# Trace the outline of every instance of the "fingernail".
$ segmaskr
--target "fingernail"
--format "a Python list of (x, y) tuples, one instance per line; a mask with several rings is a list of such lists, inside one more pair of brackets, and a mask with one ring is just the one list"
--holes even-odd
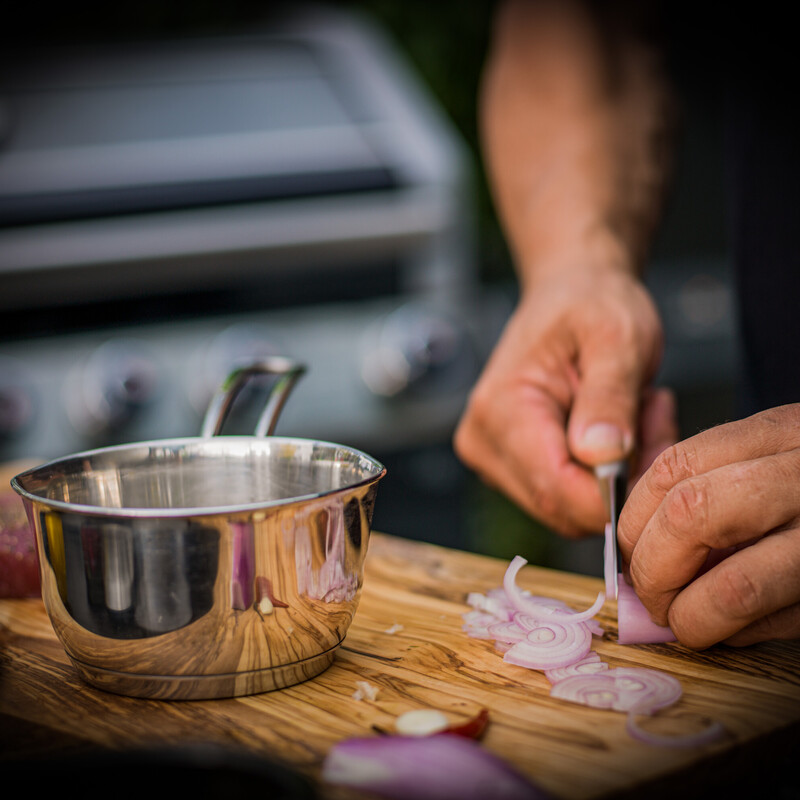
[(618, 426), (608, 423), (596, 423), (586, 428), (581, 439), (581, 446), (588, 450), (612, 450), (616, 451), (627, 452), (629, 445), (629, 439)]

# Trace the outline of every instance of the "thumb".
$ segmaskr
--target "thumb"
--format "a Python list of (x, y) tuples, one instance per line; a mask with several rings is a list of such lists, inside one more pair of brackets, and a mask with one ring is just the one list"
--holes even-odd
[(611, 356), (607, 352), (585, 361), (570, 415), (567, 434), (570, 451), (577, 460), (590, 466), (626, 458), (631, 454), (634, 444), (634, 433), (637, 429), (637, 416), (640, 403), (640, 371), (620, 358)]

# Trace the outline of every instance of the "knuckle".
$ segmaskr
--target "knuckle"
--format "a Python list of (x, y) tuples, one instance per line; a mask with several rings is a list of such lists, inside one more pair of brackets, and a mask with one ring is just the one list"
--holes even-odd
[(592, 530), (581, 517), (580, 509), (570, 503), (558, 492), (554, 486), (547, 485), (543, 480), (528, 481), (525, 488), (526, 492), (525, 505), (535, 519), (556, 531), (561, 535), (569, 539), (580, 538)]
[(693, 476), (693, 471), (691, 465), (691, 456), (684, 443), (679, 443), (670, 446), (661, 452), (655, 459), (647, 474), (648, 479), (653, 489), (659, 494), (664, 494), (677, 484), (686, 479)]
[(794, 604), (767, 615), (751, 623), (746, 625), (734, 634), (726, 639), (726, 643), (735, 646), (744, 646), (753, 644), (758, 642), (782, 639), (795, 639), (800, 638), (800, 604)]
[(546, 522), (552, 523), (561, 518), (565, 509), (555, 496), (555, 493), (550, 491), (536, 483), (530, 483), (528, 488), (531, 506), (536, 510), (536, 515)]
[(773, 424), (774, 436), (777, 442), (775, 450), (783, 451), (795, 449), (800, 445), (800, 404), (794, 404), (794, 405), (776, 409), (775, 419)]
[(485, 389), (485, 384), (484, 380), (479, 380), (472, 389), (467, 399), (464, 415), (462, 420), (468, 420), (474, 425), (482, 425), (484, 420), (490, 417), (491, 409), (491, 392)]
[(779, 452), (796, 448), (800, 445), (800, 403), (794, 403), (765, 410), (746, 419), (733, 423), (736, 432), (743, 431), (758, 441), (759, 449), (765, 452)]
[(800, 637), (800, 604), (795, 604), (765, 616), (758, 624), (764, 640), (781, 639), (795, 639)]
[(654, 557), (652, 542), (645, 542), (638, 543), (633, 551), (629, 565), (629, 574), (634, 587), (641, 598), (651, 604), (662, 594), (664, 588), (660, 580), (660, 570), (653, 567), (658, 561)]
[(788, 427), (795, 429), (800, 425), (800, 403), (794, 403), (788, 405), (772, 408), (762, 412), (758, 415), (760, 420), (777, 431), (782, 432)]
[(476, 389), (472, 393), (468, 400), (467, 405), (453, 435), (453, 447), (455, 452), (462, 461), (474, 467), (480, 466), (485, 448), (485, 437), (486, 423), (491, 417), (487, 402), (483, 393)]
[(597, 332), (598, 336), (604, 340), (620, 346), (633, 345), (637, 343), (637, 335), (638, 329), (633, 319), (626, 315), (618, 315), (614, 316), (606, 316), (601, 319), (598, 325)]
[(669, 490), (664, 500), (662, 508), (664, 517), (668, 530), (674, 534), (689, 534), (702, 540), (703, 534), (708, 529), (709, 513), (709, 494), (707, 482), (703, 477), (682, 481)]
[(636, 375), (640, 372), (641, 352), (641, 337), (631, 322), (623, 320), (606, 320), (599, 323), (592, 333), (593, 339), (597, 347), (602, 349), (603, 354), (613, 354), (613, 361), (609, 361), (609, 383), (613, 386), (612, 379), (617, 379), (621, 376)]
[(453, 447), (455, 452), (461, 460), (467, 463), (471, 463), (472, 437), (467, 419), (463, 418), (458, 425), (453, 436)]
[(770, 614), (759, 620), (751, 626), (751, 636), (756, 636), (759, 641), (769, 641), (775, 639), (785, 638), (786, 634), (785, 627), (779, 614)]
[(666, 614), (676, 592), (665, 589), (658, 569), (654, 569), (649, 559), (640, 558), (633, 558), (628, 568), (630, 577), (638, 595), (651, 613), (655, 614), (661, 619), (666, 619)]
[(687, 621), (678, 613), (670, 613), (668, 617), (668, 625), (679, 642), (686, 647), (693, 650), (703, 650), (716, 643), (718, 637), (704, 633), (698, 633), (691, 621)]
[[(793, 498), (795, 504), (800, 503), (800, 484), (797, 479), (800, 474), (800, 449), (794, 449), (769, 459), (768, 483), (774, 487), (780, 487), (783, 496), (787, 498)], [(749, 478), (748, 472), (744, 472), (743, 476), (745, 484)]]
[(730, 559), (719, 565), (712, 573), (714, 577), (714, 596), (721, 611), (727, 616), (748, 621), (759, 617), (764, 609), (765, 592), (762, 586), (755, 582), (737, 561)]

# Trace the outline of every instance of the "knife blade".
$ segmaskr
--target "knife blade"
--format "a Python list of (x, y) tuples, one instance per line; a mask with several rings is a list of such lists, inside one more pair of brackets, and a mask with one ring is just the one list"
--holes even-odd
[(628, 465), (626, 460), (621, 460), (598, 465), (595, 469), (595, 474), (599, 484), (601, 494), (606, 507), (611, 527), (611, 547), (607, 541), (606, 572), (611, 572), (610, 576), (606, 574), (606, 589), (614, 598), (618, 599), (618, 578), (621, 561), (621, 557), (617, 535), (617, 528), (619, 516), (626, 497), (628, 477)]

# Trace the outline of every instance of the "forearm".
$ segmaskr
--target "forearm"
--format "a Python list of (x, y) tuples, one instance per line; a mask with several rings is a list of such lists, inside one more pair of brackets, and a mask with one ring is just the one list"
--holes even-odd
[(637, 24), (625, 16), (599, 24), (581, 2), (512, 0), (499, 13), (482, 89), (481, 122), (485, 161), (497, 208), (523, 285), (552, 271), (598, 269), (637, 271), (642, 267), (660, 213), (671, 167), (670, 148), (675, 115), (671, 91), (662, 74), (659, 53), (636, 30)]

